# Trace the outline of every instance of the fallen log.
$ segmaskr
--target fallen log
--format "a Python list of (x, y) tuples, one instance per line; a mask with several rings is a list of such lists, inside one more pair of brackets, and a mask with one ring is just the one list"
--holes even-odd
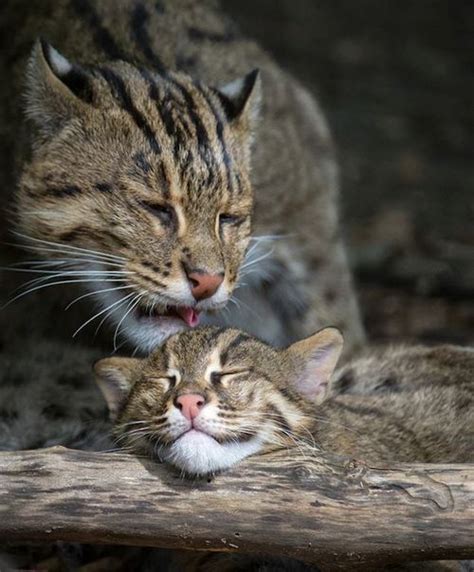
[(117, 544), (199, 550), (255, 552), (292, 557), (321, 565), (325, 569), (354, 569), (382, 562), (401, 562), (411, 560), (474, 559), (474, 465), (402, 464), (369, 466), (363, 462), (318, 454), (309, 456), (296, 450), (279, 452), (249, 459), (228, 473), (209, 479), (188, 481), (163, 465), (124, 454), (94, 453), (55, 447), (49, 449), (0, 453), (0, 539), (4, 542), (50, 542), (58, 540), (97, 544)]

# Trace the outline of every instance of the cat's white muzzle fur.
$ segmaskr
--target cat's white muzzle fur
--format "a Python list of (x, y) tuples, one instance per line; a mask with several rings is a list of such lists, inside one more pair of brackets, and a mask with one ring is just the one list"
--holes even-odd
[(262, 448), (262, 439), (257, 436), (241, 443), (237, 442), (220, 444), (214, 438), (207, 434), (194, 429), (185, 433), (174, 442), (171, 446), (163, 447), (159, 453), (162, 460), (169, 463), (188, 474), (199, 476), (215, 473), (229, 468), (248, 456), (256, 453)]

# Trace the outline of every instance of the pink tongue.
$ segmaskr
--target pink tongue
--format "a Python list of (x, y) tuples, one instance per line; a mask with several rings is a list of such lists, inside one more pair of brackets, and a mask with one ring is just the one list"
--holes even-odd
[(192, 308), (188, 307), (177, 307), (176, 312), (183, 320), (189, 327), (196, 327), (199, 323), (199, 313)]

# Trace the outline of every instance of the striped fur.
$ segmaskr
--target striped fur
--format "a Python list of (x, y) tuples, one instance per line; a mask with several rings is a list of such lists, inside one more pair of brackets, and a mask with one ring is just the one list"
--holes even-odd
[[(256, 44), (242, 36), (212, 0), (101, 0), (47, 0), (34, 4), (21, 0), (7, 4), (2, 15), (16, 33), (6, 30), (4, 72), (9, 61), (17, 62), (0, 92), (2, 120), (9, 135), (2, 142), (6, 166), (13, 154), (23, 162), (17, 196), (17, 222), (21, 232), (33, 238), (121, 257), (135, 295), (142, 296), (136, 310), (120, 304), (120, 294), (96, 295), (103, 309), (114, 303), (109, 320), (120, 327), (124, 339), (146, 351), (184, 327), (183, 320), (170, 318), (169, 308), (196, 306), (183, 272), (183, 263), (210, 272), (225, 272), (225, 282), (213, 298), (195, 307), (205, 312), (222, 309), (234, 294), (237, 302), (214, 319), (242, 327), (274, 343), (285, 343), (331, 322), (347, 332), (347, 348), (355, 348), (363, 336), (337, 220), (337, 172), (329, 132), (319, 108), (304, 88), (282, 71)], [(26, 113), (29, 118), (28, 143), (18, 137), (20, 92), (28, 51), (39, 35), (53, 44), (37, 43), (27, 66)], [(264, 98), (261, 122), (257, 125), (260, 83), (254, 68), (261, 69)], [(277, 240), (249, 242), (251, 227), (256, 235), (280, 235)], [(5, 168), (3, 189), (13, 188)], [(143, 320), (150, 307), (159, 320)], [(158, 214), (164, 207), (172, 210), (172, 216)], [(97, 281), (97, 291), (106, 288)]]
[[(474, 368), (474, 350), (449, 346), (434, 348), (415, 347), (380, 350), (348, 363), (335, 373), (332, 393), (327, 387), (341, 350), (341, 336), (335, 329), (328, 328), (285, 349), (277, 350), (237, 330), (203, 329), (174, 336), (147, 359), (107, 358), (96, 365), (97, 378), (115, 418), (115, 434), (119, 443), (140, 454), (158, 456), (189, 474), (206, 474), (227, 468), (249, 455), (283, 447), (299, 446), (309, 453), (322, 449), (371, 461), (468, 462), (474, 458), (472, 414), (474, 403), (472, 372)], [(205, 402), (193, 425), (189, 424), (176, 406), (176, 397), (185, 393), (200, 394)], [(352, 382), (343, 391), (342, 380), (349, 378)], [(390, 384), (385, 383), (389, 371)]]

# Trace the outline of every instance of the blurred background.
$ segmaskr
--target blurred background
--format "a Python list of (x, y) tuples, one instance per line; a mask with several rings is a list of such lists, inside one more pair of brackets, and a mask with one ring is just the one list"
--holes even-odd
[(474, 156), (472, 142), (474, 123), (474, 2), (458, 0), (399, 0), (395, 2), (367, 0), (224, 0), (222, 4), (235, 18), (243, 31), (257, 39), (287, 69), (315, 93), (328, 118), (338, 149), (341, 174), (343, 225), (356, 278), (364, 319), (370, 334), (377, 339), (416, 339), (428, 342), (474, 343)]

